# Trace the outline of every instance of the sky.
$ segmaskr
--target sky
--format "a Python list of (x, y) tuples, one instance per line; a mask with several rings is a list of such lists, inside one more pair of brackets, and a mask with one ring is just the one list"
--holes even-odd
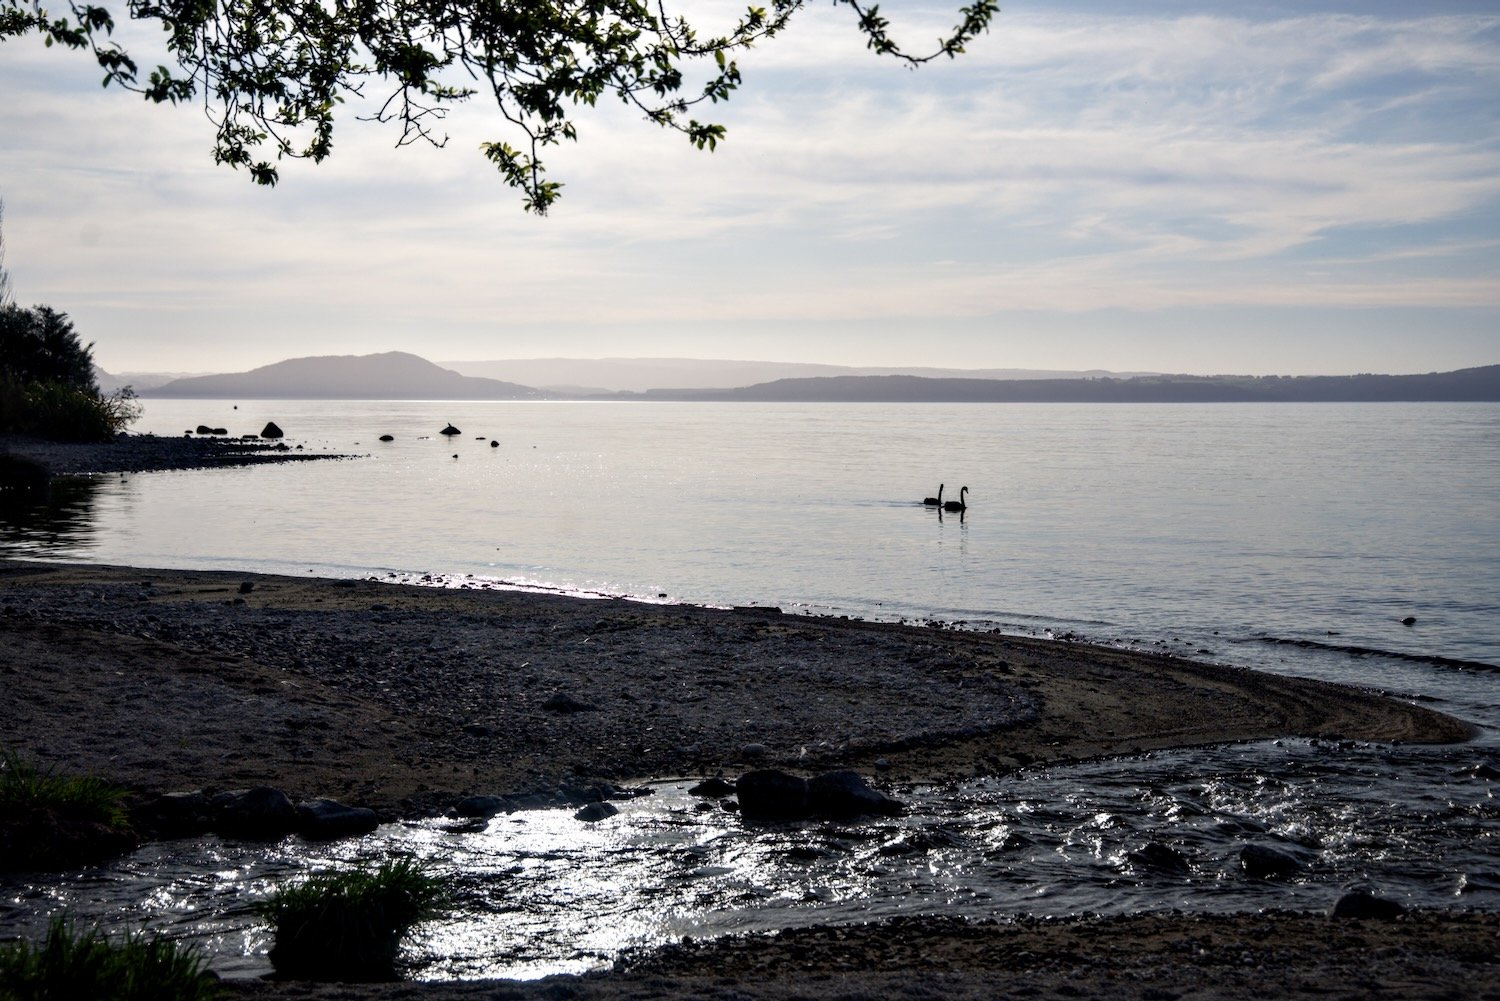
[[(211, 161), (212, 129), (198, 108), (155, 106), (110, 87), (87, 56), (24, 39), (0, 43), (0, 179), (6, 259), (17, 301), (67, 311), (107, 372), (238, 372), (291, 357), (405, 350), (436, 361), (555, 357), (697, 357), (871, 365), (1265, 374), (1411, 373), (1500, 363), (1500, 0), (1401, 4), (1380, 0), (1218, 3), (1017, 0), (963, 56), (912, 70), (866, 51), (849, 9), (820, 2), (800, 12), (787, 33), (740, 57), (742, 88), (712, 113), (729, 131), (716, 152), (701, 152), (612, 101), (578, 113), (579, 141), (548, 157), (549, 177), (566, 185), (550, 216), (532, 216), (477, 151), (480, 141), (508, 138), (493, 107), (476, 101), (446, 121), (447, 148), (394, 147), (395, 132), (345, 115), (326, 163), (285, 162), (274, 190)], [(953, 7), (892, 1), (881, 6), (897, 38), (918, 49), (954, 21)], [(743, 5), (693, 0), (705, 34)], [(155, 35), (135, 25), (122, 37), (148, 46)]]

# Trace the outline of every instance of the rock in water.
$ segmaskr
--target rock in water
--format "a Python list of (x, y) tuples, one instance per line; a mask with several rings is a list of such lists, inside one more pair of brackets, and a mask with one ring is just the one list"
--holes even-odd
[(808, 784), (805, 779), (773, 769), (761, 769), (741, 774), (735, 786), (742, 814), (746, 819), (775, 821), (804, 819), (809, 815), (808, 798)]
[(227, 791), (213, 797), (211, 804), (215, 812), (215, 828), (224, 836), (252, 839), (275, 840), (293, 832), (298, 826), (297, 810), (285, 793), (268, 787), (258, 787), (247, 790)]
[(1396, 901), (1374, 896), (1367, 892), (1355, 891), (1344, 894), (1333, 906), (1330, 913), (1332, 917), (1346, 919), (1362, 919), (1391, 920), (1405, 912), (1405, 907)]
[(594, 823), (619, 813), (618, 808), (607, 802), (594, 802), (578, 810), (574, 815), (575, 819), (585, 822)]
[(263, 429), (260, 436), (266, 439), (278, 439), (284, 437), (284, 432), (275, 422), (268, 422)]
[(378, 827), (378, 818), (374, 811), (364, 807), (353, 807), (328, 799), (319, 799), (301, 803), (297, 807), (298, 833), (309, 839), (328, 840), (368, 833)]
[(1159, 842), (1151, 841), (1138, 850), (1127, 853), (1128, 860), (1138, 868), (1160, 874), (1183, 875), (1191, 872), (1191, 866), (1187, 858), (1175, 848)]
[(854, 771), (838, 771), (818, 775), (808, 782), (809, 805), (814, 816), (830, 819), (846, 819), (863, 816), (893, 816), (905, 812), (904, 804), (867, 785), (864, 779)]
[(893, 816), (904, 812), (905, 805), (868, 786), (862, 777), (852, 771), (840, 771), (822, 774), (808, 780), (773, 769), (762, 769), (744, 773), (735, 785), (742, 815), (751, 820), (776, 821), (815, 819), (845, 820), (865, 816)]
[(1261, 879), (1287, 878), (1298, 874), (1303, 868), (1302, 863), (1288, 852), (1258, 844), (1248, 844), (1243, 847), (1240, 853), (1240, 863), (1246, 875), (1252, 878)]
[(449, 422), (440, 433), (448, 437), (460, 435), (462, 432)]

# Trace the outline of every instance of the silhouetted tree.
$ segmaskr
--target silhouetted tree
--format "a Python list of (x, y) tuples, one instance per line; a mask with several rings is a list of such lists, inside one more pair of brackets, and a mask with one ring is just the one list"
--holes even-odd
[(4, 216), (4, 202), (0, 199), (0, 309), (13, 302), (10, 276), (5, 266), (5, 249), (3, 224)]
[(84, 345), (67, 315), (46, 306), (24, 309), (13, 304), (0, 307), (0, 373), (19, 383), (51, 383), (97, 396), (99, 391), (93, 369), (92, 344)]
[[(247, 169), (256, 183), (276, 184), (278, 169), (263, 153), (321, 161), (331, 153), (335, 108), (349, 96), (369, 96), (381, 101), (373, 118), (399, 128), (398, 146), (421, 140), (440, 146), (448, 139), (434, 131), (450, 105), (480, 93), (493, 100), (521, 148), (502, 140), (480, 145), (507, 183), (524, 191), (526, 208), (543, 214), (558, 196), (559, 183), (543, 180), (542, 148), (578, 138), (571, 110), (612, 94), (658, 125), (682, 132), (697, 148), (712, 148), (726, 135), (723, 126), (687, 117), (690, 107), (726, 100), (742, 79), (732, 55), (780, 32), (804, 0), (770, 0), (769, 7), (749, 7), (724, 35), (702, 36), (683, 16), (668, 11), (665, 0), (199, 0), (128, 0), (122, 5), (130, 18), (159, 23), (182, 74), (160, 65), (143, 80), (133, 58), (109, 38), (121, 1), (65, 0), (65, 16), (54, 16), (37, 0), (0, 0), (0, 38), (38, 33), (50, 44), (90, 50), (104, 72), (104, 84), (116, 83), (157, 102), (180, 102), (198, 96), (217, 128), (214, 160)], [(965, 44), (987, 28), (997, 8), (994, 0), (977, 0), (959, 9), (959, 24), (926, 55), (908, 55), (893, 41), (877, 6), (864, 7), (856, 0), (833, 0), (851, 9), (870, 49), (914, 64), (961, 53)], [(688, 83), (689, 69), (701, 69), (701, 82)]]

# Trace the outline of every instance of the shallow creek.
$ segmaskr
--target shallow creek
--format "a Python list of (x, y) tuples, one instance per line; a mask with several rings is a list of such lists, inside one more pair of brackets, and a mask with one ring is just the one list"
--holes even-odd
[[(145, 926), (201, 945), (223, 976), (253, 976), (268, 972), (268, 934), (248, 908), (276, 885), (310, 871), (404, 853), (430, 860), (456, 890), (447, 914), (409, 946), (408, 956), (419, 979), (528, 978), (607, 965), (624, 949), (697, 936), (935, 912), (980, 917), (1183, 910), (1323, 909), (1347, 888), (1368, 888), (1411, 905), (1500, 908), (1499, 754), (1492, 742), (1428, 749), (1295, 740), (1151, 754), (1019, 773), (955, 786), (897, 789), (912, 807), (907, 817), (856, 824), (748, 825), (717, 801), (692, 798), (684, 781), (655, 782), (652, 794), (619, 803), (620, 814), (592, 824), (576, 820), (571, 809), (518, 812), (465, 828), (448, 820), (388, 825), (365, 838), (334, 844), (233, 842), (212, 838), (150, 845), (110, 866), (41, 881), (23, 877), (0, 883), (0, 935), (37, 935), (55, 912), (114, 929)], [(1266, 845), (1294, 856), (1303, 868), (1288, 879), (1254, 879), (1244, 874), (1239, 853), (1246, 844)]]

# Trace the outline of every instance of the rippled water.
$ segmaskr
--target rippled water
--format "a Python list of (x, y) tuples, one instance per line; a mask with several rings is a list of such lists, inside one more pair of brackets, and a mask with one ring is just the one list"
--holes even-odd
[[(1438, 749), (1287, 741), (1169, 752), (1046, 769), (951, 787), (900, 790), (912, 814), (869, 824), (755, 828), (670, 781), (594, 826), (561, 809), (497, 817), (480, 831), (400, 824), (340, 845), (230, 843), (214, 839), (149, 846), (115, 865), (48, 880), (0, 880), (0, 935), (38, 932), (51, 912), (166, 928), (206, 945), (218, 970), (242, 976), (265, 972), (267, 939), (244, 906), (278, 882), (319, 867), (407, 851), (433, 860), (460, 888), (453, 908), (409, 954), (420, 977), (531, 976), (604, 964), (622, 949), (696, 935), (934, 911), (978, 916), (1324, 907), (1347, 887), (1366, 887), (1417, 905), (1500, 907), (1500, 671), (1500, 406), (918, 407), (913, 408), (488, 404), (226, 404), (153, 402), (147, 418), (167, 434), (189, 425), (276, 422), (322, 447), (371, 455), (355, 462), (97, 479), (54, 498), (55, 511), (0, 511), (0, 551), (102, 562), (420, 579), (446, 585), (484, 580), (885, 618), (936, 619), (1019, 632), (1077, 636), (1374, 687), (1448, 711), (1481, 727), (1475, 743)], [(1249, 880), (1237, 862), (1246, 843), (1292, 852), (1303, 869), (1289, 880)], [(971, 487), (967, 516), (942, 518), (914, 503), (942, 481)], [(421, 440), (449, 419), (487, 438)], [(389, 429), (399, 440), (383, 451), (373, 437)]]
[[(408, 948), (408, 959), (421, 978), (532, 977), (604, 966), (624, 949), (698, 936), (924, 913), (995, 917), (1184, 910), (1324, 909), (1347, 888), (1368, 888), (1410, 905), (1500, 907), (1500, 806), (1495, 797), (1500, 759), (1493, 747), (1434, 751), (1330, 744), (1297, 740), (1154, 754), (1017, 774), (958, 786), (907, 789), (910, 816), (861, 824), (748, 825), (713, 801), (690, 797), (683, 782), (657, 784), (654, 794), (621, 803), (621, 814), (591, 825), (573, 818), (571, 809), (530, 811), (497, 817), (477, 832), (438, 821), (388, 826), (365, 838), (331, 847), (290, 840), (270, 846), (209, 840), (151, 845), (115, 866), (12, 889), (0, 921), (6, 931), (38, 934), (54, 911), (165, 930), (203, 945), (225, 976), (268, 973), (267, 936), (245, 907), (276, 884), (314, 869), (403, 853), (430, 860), (456, 890), (450, 912)], [(1238, 854), (1249, 843), (1295, 855), (1303, 870), (1282, 880), (1246, 876)], [(1390, 797), (1392, 774), (1401, 774), (1404, 795)]]

